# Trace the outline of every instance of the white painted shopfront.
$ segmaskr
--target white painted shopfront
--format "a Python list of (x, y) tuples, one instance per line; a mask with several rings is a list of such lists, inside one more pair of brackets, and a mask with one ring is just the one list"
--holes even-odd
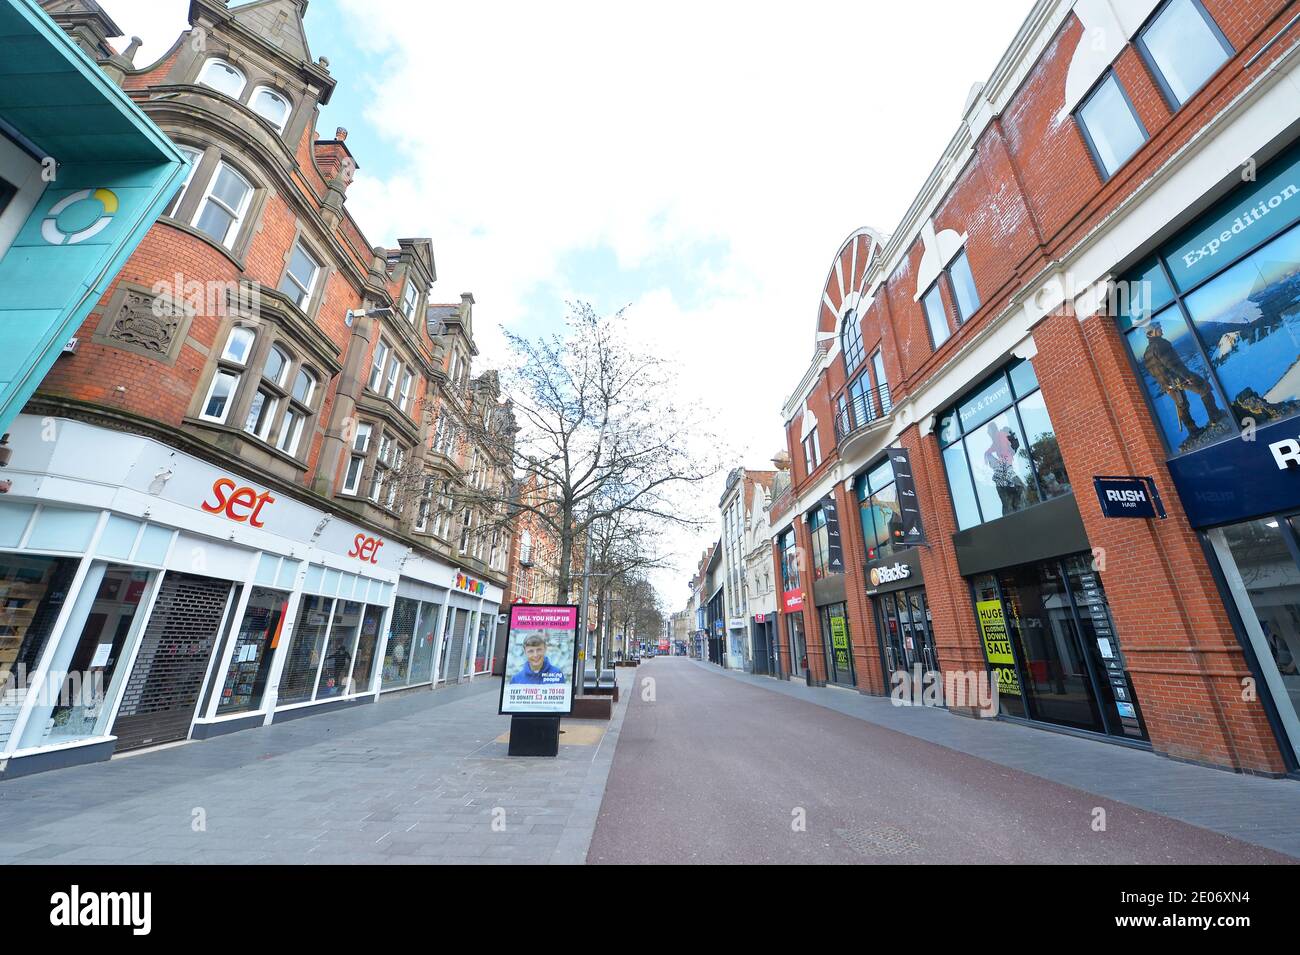
[[(0, 498), (0, 757), (0, 773), (7, 775), (101, 759), (121, 750), (217, 734), (378, 699), (381, 689), (395, 689), (388, 679), (395, 600), (408, 594), (438, 608), (437, 629), (461, 655), (453, 661), (441, 645), (434, 647), (429, 672), (454, 681), (476, 673), (478, 626), (496, 614), (500, 591), (468, 586), (455, 569), (363, 527), (152, 440), (74, 421), (22, 415), (11, 430), (10, 490)], [(408, 658), (406, 686), (418, 684)]]

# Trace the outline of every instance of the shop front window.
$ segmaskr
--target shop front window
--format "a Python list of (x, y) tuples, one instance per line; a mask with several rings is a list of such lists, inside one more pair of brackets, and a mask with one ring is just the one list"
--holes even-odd
[(791, 668), (794, 675), (803, 676), (807, 669), (807, 652), (803, 616), (802, 612), (793, 612), (785, 615), (785, 619), (791, 657)]
[(278, 704), (282, 705), (304, 702), (311, 699), (321, 658), (321, 651), (329, 626), (333, 600), (319, 595), (306, 595), (302, 600), (283, 672), (279, 684)]
[(867, 561), (888, 555), (896, 550), (904, 535), (903, 523), (891, 463), (887, 460), (860, 477), (857, 482), (861, 523), (865, 545)]
[(399, 596), (395, 601), (389, 639), (386, 647), (382, 670), (382, 688), (387, 689), (407, 684), (410, 672), (412, 645), (418, 622), (420, 604), (416, 600)]
[(347, 694), (353, 692), (349, 680), (355, 655), (355, 649), (364, 605), (357, 601), (337, 600), (335, 604), (329, 639), (317, 684), (316, 698), (320, 699)]
[(1300, 228), (1294, 224), (1300, 216), (1300, 159), (1292, 149), (1286, 157), (1260, 170), (1256, 180), (1228, 196), (1126, 280), (1117, 283), (1119, 289), (1149, 287), (1151, 301), (1119, 309), (1118, 320), (1150, 404), (1172, 454), (1185, 454), (1220, 440), (1300, 414)]
[(280, 638), (289, 598), (288, 592), (253, 586), (235, 641), (216, 712), (218, 716), (260, 710), (275, 648)]
[(1266, 684), (1296, 753), (1300, 754), (1300, 518), (1269, 517), (1213, 530), (1208, 535), (1219, 557)]
[(1053, 426), (1029, 361), (1021, 361), (1003, 370), (939, 420), (939, 437), (959, 528), (964, 529), (1002, 517), (1071, 491)]
[(0, 556), (0, 747), (6, 743), (23, 700), (65, 600), (77, 567), (77, 561), (70, 559), (6, 554)]
[[(152, 573), (114, 565), (96, 565), (89, 572), (67, 631), (51, 661), (50, 677), (44, 684), (44, 695), (32, 712), (24, 733), (23, 746), (37, 746), (105, 735), (108, 716), (116, 686), (112, 681), (137, 631), (141, 617), (141, 605)], [(68, 640), (75, 627), (80, 627), (75, 643)]]
[(1210, 364), (1239, 423), (1251, 418), (1259, 425), (1300, 413), (1300, 228), (1294, 228), (1186, 297), (1185, 304), (1209, 358)]
[(1146, 731), (1099, 576), (1092, 566), (1088, 555), (1080, 555), (1018, 566), (973, 578), (975, 609), (990, 671), (998, 680), (1001, 709), (1008, 714), (1099, 733), (1145, 739)]
[(849, 686), (854, 685), (854, 667), (848, 618), (845, 604), (837, 603), (820, 608), (820, 621), (822, 625), (826, 656), (828, 681), (842, 685)]
[(384, 612), (384, 608), (367, 604), (362, 618), (352, 673), (352, 692), (364, 693), (372, 689), (374, 664), (380, 627)]
[(822, 579), (828, 572), (829, 557), (826, 514), (823, 508), (817, 508), (808, 516), (808, 523), (811, 545), (814, 579)]

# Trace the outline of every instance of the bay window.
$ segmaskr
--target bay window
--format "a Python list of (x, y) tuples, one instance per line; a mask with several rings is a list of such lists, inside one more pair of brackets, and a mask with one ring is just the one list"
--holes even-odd
[(342, 491), (344, 494), (355, 495), (359, 489), (372, 433), (372, 425), (365, 423), (358, 423), (353, 437), (348, 468), (345, 475)]
[(282, 133), (290, 112), (290, 105), (287, 99), (276, 91), (264, 86), (259, 86), (253, 92), (249, 101), (250, 109), (266, 120), (278, 132)]
[(376, 345), (372, 361), (372, 365), (366, 388), (374, 392), (378, 393), (382, 384), (389, 349), (385, 341), (381, 338)]
[(246, 78), (240, 70), (221, 59), (212, 58), (207, 61), (199, 74), (198, 83), (215, 90), (233, 99), (239, 99), (246, 85)]

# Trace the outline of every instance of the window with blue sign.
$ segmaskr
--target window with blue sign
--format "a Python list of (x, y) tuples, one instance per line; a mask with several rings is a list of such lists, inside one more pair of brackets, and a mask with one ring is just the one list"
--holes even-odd
[(1243, 192), (1235, 193), (1128, 278), (1129, 301), (1120, 311), (1119, 321), (1150, 404), (1172, 455), (1181, 454), (1300, 413), (1300, 226), (1300, 152), (1293, 151)]
[(1071, 491), (1057, 439), (1032, 367), (1029, 361), (1017, 361), (1001, 371), (940, 417), (938, 435), (959, 528), (964, 529), (997, 519)]
[(902, 516), (891, 462), (887, 459), (856, 480), (859, 504), (860, 518), (864, 538), (867, 561), (888, 555), (896, 550), (903, 540), (904, 532)]

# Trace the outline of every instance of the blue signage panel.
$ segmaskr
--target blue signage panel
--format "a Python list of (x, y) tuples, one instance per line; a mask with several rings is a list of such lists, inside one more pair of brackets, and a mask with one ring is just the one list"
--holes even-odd
[(1164, 518), (1166, 514), (1153, 479), (1149, 477), (1114, 477), (1094, 476), (1094, 485), (1104, 516), (1114, 518)]
[(1170, 460), (1168, 466), (1190, 522), (1196, 528), (1220, 525), (1300, 508), (1300, 416), (1258, 428), (1251, 441), (1243, 438), (1230, 439)]
[(1214, 208), (1179, 238), (1177, 246), (1164, 253), (1170, 272), (1180, 289), (1185, 290), (1215, 272), (1222, 266), (1300, 219), (1300, 150), (1294, 150), (1268, 166), (1263, 176), (1253, 184), (1247, 182), (1227, 200)]
[(50, 178), (8, 250), (0, 253), (0, 431), (6, 430), (150, 227), (183, 178), (187, 163), (177, 148), (33, 0), (0, 0), (0, 36), (28, 51), (23, 62), (0, 62), (0, 80), (30, 72), (30, 62), (42, 63), (39, 102), (6, 109), (5, 121), (31, 144)]

